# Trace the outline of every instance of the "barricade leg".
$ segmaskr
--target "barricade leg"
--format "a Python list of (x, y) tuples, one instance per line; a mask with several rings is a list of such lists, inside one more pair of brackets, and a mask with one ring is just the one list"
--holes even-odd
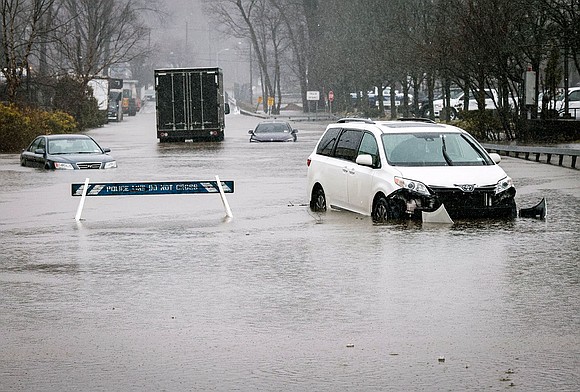
[(75, 218), (76, 221), (80, 221), (83, 208), (84, 208), (84, 204), (86, 197), (89, 182), (89, 178), (86, 178), (84, 185), (80, 202), (77, 211)]
[(230, 218), (234, 217), (233, 216), (228, 202), (227, 201), (221, 182), (218, 175), (215, 176), (215, 177), (222, 201), (226, 212), (226, 216)]

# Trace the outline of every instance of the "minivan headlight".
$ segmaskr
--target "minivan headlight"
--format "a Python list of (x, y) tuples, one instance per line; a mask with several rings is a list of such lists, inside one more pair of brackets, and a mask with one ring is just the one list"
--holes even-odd
[(427, 196), (430, 196), (430, 192), (425, 184), (421, 182), (400, 177), (394, 177), (394, 182), (400, 187), (419, 194)]
[(511, 178), (510, 177), (506, 177), (498, 181), (498, 182), (495, 187), (495, 193), (496, 195), (503, 192), (512, 187), (513, 187), (513, 182)]

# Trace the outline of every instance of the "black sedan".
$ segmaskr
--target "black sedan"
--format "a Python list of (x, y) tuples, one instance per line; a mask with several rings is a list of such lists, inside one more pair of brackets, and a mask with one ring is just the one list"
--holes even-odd
[(44, 135), (36, 137), (28, 147), (27, 149), (23, 150), (20, 156), (20, 162), (22, 166), (36, 167), (41, 168), (55, 170), (102, 169), (116, 168), (117, 164), (114, 158), (109, 155), (110, 149), (100, 147), (96, 141), (87, 135), (71, 134), (60, 134), (56, 135)]
[(250, 135), (250, 142), (284, 142), (289, 141), (294, 142), (298, 139), (296, 135), (298, 130), (292, 128), (288, 122), (276, 121), (265, 121), (258, 123), (255, 129), (248, 132)]

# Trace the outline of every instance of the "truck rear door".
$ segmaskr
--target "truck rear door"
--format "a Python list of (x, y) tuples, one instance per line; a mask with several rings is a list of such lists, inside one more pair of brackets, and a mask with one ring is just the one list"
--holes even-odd
[(157, 102), (158, 128), (165, 130), (181, 130), (186, 129), (185, 107), (186, 103), (184, 92), (185, 80), (186, 80), (184, 72), (169, 72), (165, 73), (161, 73), (157, 75)]
[(192, 73), (189, 83), (189, 92), (192, 111), (189, 114), (189, 121), (196, 129), (216, 128), (219, 126), (218, 119), (218, 111), (220, 107), (218, 100), (218, 74), (215, 72), (202, 72), (198, 73)]

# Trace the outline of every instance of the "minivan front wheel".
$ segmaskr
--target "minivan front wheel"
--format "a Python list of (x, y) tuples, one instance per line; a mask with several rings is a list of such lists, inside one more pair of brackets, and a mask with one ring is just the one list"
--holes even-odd
[(310, 203), (310, 207), (312, 211), (317, 212), (322, 212), (326, 211), (327, 207), (326, 206), (326, 199), (324, 191), (321, 186), (317, 186), (313, 191)]
[(371, 214), (373, 222), (378, 223), (385, 223), (390, 218), (389, 213), (389, 207), (387, 199), (383, 196), (381, 196), (374, 202), (373, 209)]

